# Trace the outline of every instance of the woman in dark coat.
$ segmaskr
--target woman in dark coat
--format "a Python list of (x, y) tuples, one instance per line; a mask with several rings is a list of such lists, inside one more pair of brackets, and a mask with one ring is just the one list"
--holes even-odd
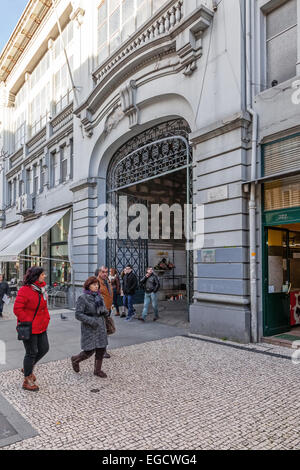
[(104, 355), (108, 344), (105, 317), (109, 315), (109, 313), (106, 308), (102, 297), (99, 291), (100, 287), (99, 280), (95, 277), (89, 277), (84, 285), (84, 293), (77, 299), (75, 316), (81, 323), (81, 344), (82, 352), (76, 356), (72, 356), (71, 360), (73, 369), (76, 373), (80, 372), (79, 363), (89, 358), (95, 353), (95, 360), (94, 375), (105, 379), (108, 376), (101, 370)]
[(3, 307), (4, 303), (3, 299), (4, 295), (10, 296), (10, 291), (8, 283), (5, 280), (3, 274), (0, 274), (0, 319), (3, 315)]
[(14, 314), (17, 316), (18, 322), (32, 322), (32, 334), (29, 340), (23, 341), (26, 353), (24, 359), (24, 369), (22, 369), (25, 378), (22, 388), (28, 391), (38, 391), (39, 389), (36, 383), (36, 377), (33, 373), (33, 369), (36, 363), (42, 359), (49, 350), (49, 346), (47, 334), (47, 330), (50, 319), (49, 312), (47, 306), (47, 296), (45, 288), (46, 286), (44, 269), (40, 267), (32, 267), (27, 270), (23, 285), (18, 292), (14, 305)]

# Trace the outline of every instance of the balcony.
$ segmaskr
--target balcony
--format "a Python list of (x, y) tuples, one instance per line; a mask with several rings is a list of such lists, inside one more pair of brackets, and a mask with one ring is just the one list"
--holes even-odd
[(59, 139), (61, 133), (72, 130), (73, 112), (73, 103), (71, 102), (60, 112), (36, 133), (20, 148), (9, 157), (9, 170), (6, 175), (9, 177), (15, 172), (17, 167), (21, 167), (22, 164), (26, 164), (27, 160), (31, 160), (35, 153), (41, 153), (47, 145), (51, 145), (52, 138)]
[[(80, 118), (85, 132), (90, 138), (93, 134), (94, 121), (93, 117), (107, 99), (118, 87), (123, 86), (121, 93), (122, 111), (129, 114), (134, 106), (127, 106), (127, 95), (135, 95), (131, 88), (139, 88), (137, 72), (145, 68), (144, 83), (148, 74), (150, 80), (154, 80), (156, 75), (164, 74), (171, 73), (182, 73), (186, 76), (192, 75), (198, 66), (198, 60), (203, 56), (203, 49), (202, 38), (203, 34), (211, 25), (214, 14), (204, 3), (199, 2), (197, 7), (189, 0), (169, 0), (127, 40), (106, 59), (93, 73), (94, 89), (74, 112)], [(130, 117), (131, 128), (136, 121)], [(134, 83), (129, 79), (135, 75)], [(125, 87), (124, 80), (128, 80)], [(165, 57), (168, 61), (162, 62)]]

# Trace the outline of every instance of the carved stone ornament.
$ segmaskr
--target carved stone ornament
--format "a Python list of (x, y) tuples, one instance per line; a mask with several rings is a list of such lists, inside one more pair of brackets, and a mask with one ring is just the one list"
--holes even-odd
[(132, 80), (126, 84), (120, 91), (120, 97), (122, 110), (125, 115), (129, 117), (129, 128), (131, 129), (139, 124), (139, 109), (136, 105), (137, 86), (135, 80)]
[(122, 120), (124, 116), (124, 111), (123, 113), (122, 109), (120, 105), (114, 108), (114, 109), (109, 115), (106, 120), (105, 124), (104, 131), (106, 135), (110, 133), (111, 131), (117, 127), (118, 123)]

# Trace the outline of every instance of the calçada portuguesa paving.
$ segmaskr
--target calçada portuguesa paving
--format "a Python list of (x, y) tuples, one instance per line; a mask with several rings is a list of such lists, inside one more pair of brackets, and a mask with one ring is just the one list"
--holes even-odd
[(203, 338), (177, 336), (169, 338), (113, 349), (111, 359), (105, 361), (104, 367), (109, 379), (100, 379), (93, 376), (93, 359), (84, 363), (78, 376), (72, 371), (69, 359), (42, 364), (36, 368), (40, 391), (32, 394), (21, 389), (21, 375), (19, 370), (6, 371), (0, 374), (0, 392), (28, 422), (37, 431), (38, 435), (3, 448), (8, 449), (31, 449), (158, 450), (245, 449), (300, 449), (300, 386), (300, 365), (293, 364), (291, 358), (292, 350), (268, 345), (233, 347), (220, 341), (207, 341)]

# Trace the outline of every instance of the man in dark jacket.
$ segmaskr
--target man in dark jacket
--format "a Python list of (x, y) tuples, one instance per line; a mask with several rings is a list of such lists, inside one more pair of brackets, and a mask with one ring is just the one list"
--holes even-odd
[(138, 286), (138, 281), (136, 276), (133, 271), (131, 266), (129, 265), (124, 269), (125, 274), (123, 278), (123, 305), (128, 309), (128, 313), (125, 321), (131, 321), (135, 314), (135, 311), (133, 305), (134, 295)]
[(10, 291), (8, 283), (4, 280), (4, 277), (1, 273), (0, 275), (0, 318), (4, 317), (3, 316), (3, 307), (4, 303), (3, 299), (4, 295), (10, 296)]
[(148, 309), (151, 301), (154, 312), (154, 317), (153, 321), (155, 321), (159, 318), (158, 311), (158, 304), (157, 293), (160, 287), (160, 283), (158, 277), (154, 274), (152, 266), (147, 269), (146, 275), (140, 282), (141, 285), (145, 290), (144, 308), (142, 314), (142, 316), (138, 319), (145, 322), (148, 313)]

